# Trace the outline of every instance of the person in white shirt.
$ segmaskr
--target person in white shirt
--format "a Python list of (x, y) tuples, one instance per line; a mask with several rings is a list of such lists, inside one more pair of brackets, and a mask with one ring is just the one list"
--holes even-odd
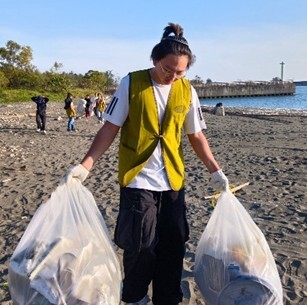
[(97, 114), (95, 113), (96, 105), (97, 97), (98, 93), (96, 92), (90, 99), (89, 112), (90, 116), (94, 116), (92, 115)]
[(122, 299), (127, 304), (148, 304), (147, 292), (151, 281), (153, 291), (152, 300), (154, 305), (174, 305), (182, 302), (181, 278), (186, 242), (189, 236), (189, 230), (186, 215), (184, 188), (184, 170), (183, 151), (181, 143), (181, 130), (183, 129), (197, 155), (211, 174), (211, 182), (215, 188), (226, 190), (228, 186), (228, 180), (215, 159), (205, 136), (202, 131), (206, 127), (196, 92), (184, 75), (195, 59), (183, 34), (181, 25), (170, 23), (165, 29), (161, 40), (152, 50), (151, 56), (153, 68), (130, 73), (122, 79), (104, 114), (105, 124), (98, 132), (88, 152), (81, 163), (69, 169), (64, 177), (77, 178), (83, 182), (100, 156), (105, 153), (120, 130), (121, 134), (119, 148), (119, 164), (120, 208), (115, 231), (115, 243), (124, 250), (123, 262), (124, 272)]

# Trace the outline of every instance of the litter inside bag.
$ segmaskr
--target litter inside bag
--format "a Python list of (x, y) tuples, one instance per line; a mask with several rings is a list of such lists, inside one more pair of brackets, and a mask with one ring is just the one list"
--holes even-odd
[(78, 102), (77, 107), (77, 112), (80, 114), (84, 114), (86, 105), (86, 100), (82, 99), (81, 98)]
[(206, 305), (235, 305), (239, 304), (250, 305), (282, 305), (283, 294), (280, 280), (274, 259), (264, 236), (245, 209), (233, 194), (229, 191), (222, 193), (203, 233), (197, 247), (196, 253), (194, 273), (196, 282), (206, 302)]
[(19, 305), (33, 304), (42, 305), (58, 304), (77, 305), (116, 305), (120, 304), (121, 282), (121, 274), (120, 265), (103, 219), (92, 195), (79, 181), (73, 179), (67, 183), (60, 185), (52, 194), (50, 199), (45, 203), (41, 205), (34, 215), (16, 249), (10, 261), (9, 268), (9, 287), (13, 303)]

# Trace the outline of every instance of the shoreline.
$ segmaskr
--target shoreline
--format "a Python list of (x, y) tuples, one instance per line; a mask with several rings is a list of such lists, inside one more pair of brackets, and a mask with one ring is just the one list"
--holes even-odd
[[(303, 117), (307, 117), (307, 109), (296, 109), (274, 108), (263, 108), (243, 107), (239, 107), (223, 106), (225, 110), (225, 115), (236, 115), (247, 116), (251, 115), (260, 116), (288, 116)], [(20, 118), (28, 116), (32, 117), (35, 116), (35, 109), (32, 102), (20, 102), (16, 103), (0, 103), (0, 119), (10, 118), (12, 117), (16, 118)], [(201, 105), (202, 112), (207, 113), (211, 113), (215, 106)], [(49, 104), (59, 105), (63, 105), (63, 102), (49, 102)], [(20, 110), (17, 114), (16, 107), (20, 108)], [(76, 105), (77, 101), (74, 101)], [(6, 107), (7, 111), (4, 111)]]

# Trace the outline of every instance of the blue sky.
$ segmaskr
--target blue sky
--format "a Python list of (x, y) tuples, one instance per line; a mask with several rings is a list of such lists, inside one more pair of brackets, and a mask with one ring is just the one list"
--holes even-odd
[(160, 1), (143, 1), (61, 0), (46, 1), (40, 0), (14, 1), (0, 0), (1, 6), (0, 31), (0, 46), (4, 48), (8, 40), (12, 40), (23, 46), (31, 46), (33, 53), (33, 64), (42, 72), (50, 69), (56, 61), (63, 64), (62, 71), (80, 73), (85, 73), (89, 70), (111, 71), (120, 78), (132, 71), (151, 67), (150, 54), (154, 45), (160, 41), (165, 26), (170, 22), (182, 24), (184, 30), (184, 35), (189, 42), (192, 51), (196, 56), (196, 61), (186, 75), (191, 79), (198, 75), (204, 80), (209, 78), (214, 81), (263, 80), (267, 81), (281, 76), (281, 61), (285, 62), (284, 69), (284, 79), (307, 80), (307, 0), (234, 0)]

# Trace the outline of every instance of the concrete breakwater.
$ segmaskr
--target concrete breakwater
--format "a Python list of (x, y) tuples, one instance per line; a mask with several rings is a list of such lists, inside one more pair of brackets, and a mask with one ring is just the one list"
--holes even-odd
[[(306, 118), (307, 116), (307, 110), (287, 109), (282, 109), (262, 108), (240, 107), (224, 107), (226, 117), (228, 115), (246, 116), (249, 117), (262, 117), (285, 116), (289, 116), (302, 117)], [(213, 112), (215, 108), (214, 106), (206, 106), (202, 105), (201, 108), (203, 112), (208, 113), (213, 113)]]
[(195, 84), (193, 85), (200, 99), (201, 98), (205, 98), (210, 99), (217, 98), (246, 97), (267, 96), (290, 95), (295, 95), (296, 87), (294, 83), (289, 81), (280, 82), (245, 82), (223, 83), (217, 83)]

